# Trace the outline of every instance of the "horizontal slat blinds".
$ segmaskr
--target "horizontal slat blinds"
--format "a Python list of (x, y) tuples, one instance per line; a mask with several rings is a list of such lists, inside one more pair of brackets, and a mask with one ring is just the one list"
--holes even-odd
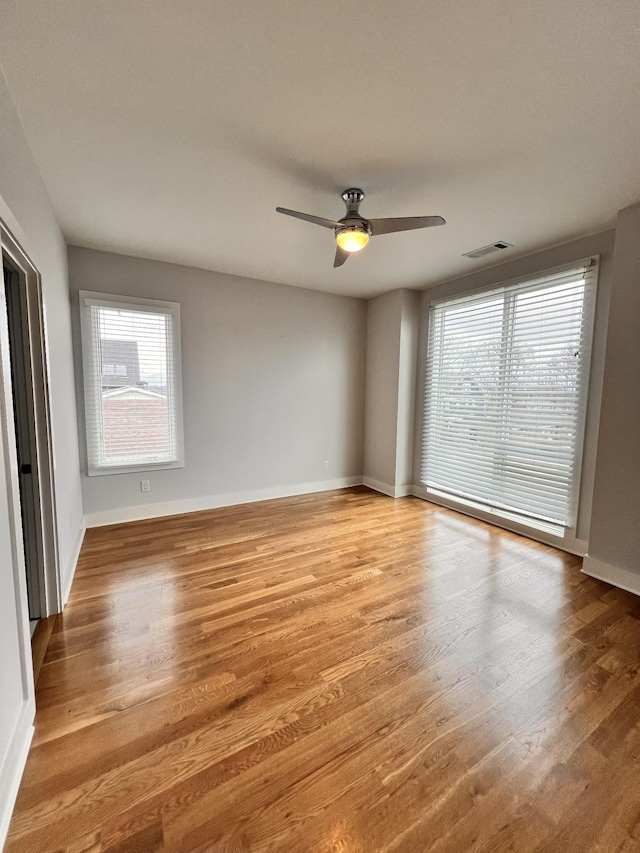
[(117, 297), (100, 299), (84, 293), (81, 297), (85, 391), (85, 412), (89, 474), (154, 467), (172, 467), (180, 463), (181, 456), (178, 329), (178, 306), (172, 303), (140, 304), (118, 301)]
[(595, 263), (590, 262), (557, 273), (431, 304), (426, 372), (422, 482), (429, 489), (498, 509), (566, 526), (570, 523), (577, 454), (580, 448), (585, 404), (595, 286)]

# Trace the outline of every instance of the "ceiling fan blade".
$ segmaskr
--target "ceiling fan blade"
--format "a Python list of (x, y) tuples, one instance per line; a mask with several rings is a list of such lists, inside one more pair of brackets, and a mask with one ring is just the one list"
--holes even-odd
[(280, 213), (328, 228), (334, 229), (341, 226), (339, 222), (316, 216), (280, 207), (276, 207), (276, 211)]
[(338, 267), (344, 264), (348, 258), (350, 253), (345, 251), (338, 246), (336, 248), (336, 253), (334, 263), (334, 268)]
[(425, 216), (421, 217), (402, 217), (375, 219), (369, 219), (368, 221), (372, 231), (372, 235), (377, 235), (417, 229), (445, 224), (445, 220), (439, 216)]

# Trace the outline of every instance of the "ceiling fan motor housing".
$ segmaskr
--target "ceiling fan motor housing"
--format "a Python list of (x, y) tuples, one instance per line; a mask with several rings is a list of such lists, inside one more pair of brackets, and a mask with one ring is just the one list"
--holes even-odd
[(348, 208), (351, 204), (359, 205), (366, 195), (360, 188), (349, 188), (342, 192), (341, 196)]
[(367, 220), (359, 216), (358, 217), (348, 216), (340, 220), (340, 227), (335, 229), (336, 233), (340, 233), (344, 231), (351, 230), (366, 232), (371, 236), (371, 228)]
[(342, 197), (347, 209), (346, 215), (342, 221), (351, 218), (363, 219), (359, 213), (359, 206), (365, 196), (364, 192), (360, 189), (354, 188), (345, 190), (342, 194)]
[(346, 189), (342, 194), (342, 198), (347, 208), (346, 214), (343, 218), (339, 220), (341, 227), (335, 230), (336, 235), (349, 231), (356, 231), (364, 233), (371, 237), (371, 228), (367, 220), (359, 214), (359, 206), (365, 195), (361, 189), (355, 188)]

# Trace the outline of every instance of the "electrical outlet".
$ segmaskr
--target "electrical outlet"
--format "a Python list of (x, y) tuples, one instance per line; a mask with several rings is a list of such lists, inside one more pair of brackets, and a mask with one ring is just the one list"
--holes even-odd
[(327, 460), (325, 460), (323, 464), (323, 468), (324, 470), (328, 470), (329, 468), (329, 461)]
[(141, 480), (140, 483), (140, 488), (141, 492), (150, 492), (150, 481), (148, 480)]

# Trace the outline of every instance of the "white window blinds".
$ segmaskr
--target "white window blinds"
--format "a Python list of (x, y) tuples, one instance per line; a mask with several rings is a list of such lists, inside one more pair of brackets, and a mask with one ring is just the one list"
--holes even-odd
[(81, 307), (88, 469), (90, 475), (156, 468), (178, 467), (183, 464), (179, 336), (179, 308), (178, 304), (80, 292)]
[(431, 303), (426, 374), (422, 482), (427, 488), (490, 508), (569, 527), (573, 511), (574, 483), (582, 436), (587, 387), (596, 268), (595, 262), (589, 261), (579, 267), (469, 295)]

